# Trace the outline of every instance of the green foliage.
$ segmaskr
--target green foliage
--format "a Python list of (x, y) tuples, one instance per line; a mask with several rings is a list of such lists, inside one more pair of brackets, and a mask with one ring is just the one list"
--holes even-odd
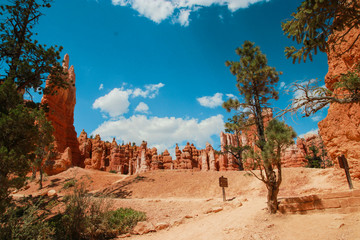
[(72, 179), (68, 181), (64, 184), (63, 189), (67, 189), (71, 187), (75, 187), (77, 181), (75, 180), (77, 179)]
[(106, 239), (115, 237), (119, 234), (128, 232), (135, 226), (138, 221), (142, 221), (146, 219), (145, 214), (131, 209), (118, 209), (113, 211), (109, 211), (109, 204), (106, 203), (104, 199), (95, 199), (90, 197), (84, 189), (83, 187), (77, 187), (72, 195), (67, 196), (65, 200), (66, 204), (66, 208), (63, 214), (58, 215), (51, 220), (51, 224), (55, 229), (54, 239), (62, 240), (95, 239)]
[[(32, 37), (34, 36), (33, 29), (42, 14), (41, 9), (51, 7), (52, 0), (15, 0), (13, 1), (8, 1), (8, 5), (4, 4), (0, 6), (0, 14), (1, 18), (0, 29), (0, 58), (5, 75), (0, 75), (0, 83), (7, 79), (16, 84), (18, 90), (27, 90), (32, 89), (36, 92), (43, 93), (49, 93), (54, 91), (53, 86), (66, 87), (67, 83), (63, 80), (62, 76), (64, 75), (62, 67), (58, 61), (60, 58), (60, 53), (62, 47), (53, 46), (49, 47), (40, 44)], [(51, 74), (50, 85), (45, 89), (43, 84), (49, 73)]]
[(119, 233), (124, 233), (128, 232), (140, 221), (145, 221), (146, 217), (145, 213), (133, 210), (134, 209), (128, 208), (121, 208), (116, 210), (109, 212), (108, 220), (111, 227), (111, 228), (120, 230), (119, 231)]
[[(0, 220), (0, 239), (28, 240), (49, 240), (53, 238), (54, 232), (53, 228), (49, 224), (45, 219), (47, 216), (48, 211), (44, 206), (42, 199), (24, 199), (17, 205), (13, 205), (8, 208), (5, 214), (1, 215)], [(48, 207), (52, 205), (47, 204)]]
[[(245, 130), (248, 125), (256, 125), (256, 148), (248, 147), (242, 155), (246, 158), (251, 158), (252, 165), (252, 169), (260, 169), (260, 177), (250, 170), (253, 175), (266, 184), (268, 191), (268, 208), (271, 213), (276, 213), (278, 206), (277, 196), (281, 182), (281, 164), (279, 155), (282, 147), (290, 141), (287, 137), (293, 135), (291, 130), (283, 123), (274, 120), (271, 124), (267, 134), (265, 133), (264, 116), (269, 114), (268, 109), (271, 100), (278, 100), (278, 93), (274, 88), (279, 79), (281, 72), (277, 72), (274, 67), (268, 66), (266, 57), (255, 44), (246, 40), (241, 48), (236, 49), (236, 54), (240, 56), (239, 62), (231, 61), (227, 61), (225, 64), (230, 67), (230, 72), (236, 76), (237, 83), (236, 85), (239, 92), (243, 98), (242, 102), (236, 99), (230, 99), (222, 105), (228, 111), (235, 110), (239, 112), (225, 125), (229, 132), (234, 132), (238, 135), (240, 131)], [(284, 132), (278, 137), (274, 136), (274, 133), (279, 130)], [(273, 164), (278, 168), (278, 177), (274, 171)], [(239, 154), (246, 149), (236, 149)], [(269, 139), (266, 138), (269, 133)]]
[[(248, 112), (243, 112), (236, 114), (227, 120), (229, 121), (225, 123), (225, 132), (231, 133), (235, 136), (237, 143), (235, 144), (236, 146), (232, 145), (228, 145), (224, 146), (225, 150), (224, 152), (220, 153), (221, 154), (225, 154), (229, 153), (233, 156), (234, 156), (236, 160), (235, 162), (238, 166), (239, 170), (244, 170), (242, 155), (245, 150), (249, 149), (249, 146), (245, 145), (242, 145), (239, 138), (241, 134), (242, 133), (247, 130), (249, 125), (251, 125)], [(223, 107), (228, 110), (230, 105), (234, 102), (230, 99), (228, 101), (223, 103)], [(239, 103), (237, 99), (236, 98), (237, 103), (235, 103), (235, 104)]]
[(253, 120), (257, 127), (258, 137), (259, 138), (258, 145), (260, 149), (263, 149), (265, 142), (265, 137), (263, 119), (262, 114), (263, 108), (269, 106), (269, 100), (272, 99), (278, 100), (278, 93), (275, 89), (275, 84), (278, 82), (281, 72), (277, 72), (274, 67), (267, 66), (267, 57), (259, 50), (261, 49), (249, 41), (245, 41), (241, 48), (236, 48), (236, 54), (240, 56), (240, 60), (238, 62), (234, 61), (226, 61), (225, 65), (230, 67), (230, 72), (236, 76), (237, 83), (236, 85), (240, 94), (244, 97), (244, 102), (232, 99), (223, 104), (227, 111), (248, 109), (253, 116)]
[(25, 180), (25, 176), (29, 169), (31, 160), (35, 157), (32, 153), (35, 149), (38, 133), (36, 126), (34, 125), (35, 119), (34, 112), (32, 109), (28, 109), (23, 103), (21, 96), (17, 93), (15, 85), (7, 80), (6, 82), (0, 85), (0, 187), (0, 215), (4, 212), (6, 207), (10, 200), (9, 195), (9, 188), (19, 188), (23, 186)]
[(294, 131), (292, 127), (288, 126), (283, 122), (276, 119), (272, 119), (269, 123), (265, 131), (267, 141), (264, 153), (266, 158), (270, 159), (271, 163), (279, 168), (281, 163), (281, 151), (285, 148), (289, 146), (294, 143), (294, 139), (297, 135), (295, 131)]
[(117, 171), (115, 170), (111, 170), (108, 172), (112, 173), (117, 174)]
[[(49, 124), (44, 121), (44, 112), (38, 110), (39, 105), (30, 101), (24, 102), (21, 93), (27, 92), (31, 89), (36, 92), (43, 93), (49, 93), (54, 92), (54, 87), (66, 87), (67, 83), (63, 79), (64, 74), (59, 61), (61, 48), (53, 47), (48, 48), (44, 45), (40, 45), (34, 38), (33, 29), (42, 14), (41, 9), (50, 7), (51, 0), (8, 0), (6, 5), (4, 0), (0, 6), (0, 124), (0, 214), (2, 214), (9, 203), (9, 189), (23, 186), (26, 174), (32, 164), (39, 165), (44, 152), (49, 150), (49, 146), (45, 146), (48, 140), (50, 130), (43, 130), (48, 128)], [(50, 88), (44, 89), (44, 81), (51, 73)], [(35, 121), (42, 122), (36, 125)], [(33, 162), (36, 156), (37, 161)]]
[(310, 149), (311, 153), (305, 156), (305, 158), (308, 162), (306, 166), (306, 167), (313, 168), (322, 168), (323, 162), (321, 158), (318, 154), (319, 153), (319, 149), (314, 145), (313, 145), (309, 147), (309, 151)]
[(334, 83), (334, 89), (336, 90), (340, 90), (345, 91), (345, 93), (341, 93), (347, 98), (351, 98), (354, 100), (351, 102), (359, 102), (360, 100), (360, 76), (359, 78), (360, 70), (360, 64), (358, 64), (355, 69), (354, 71), (348, 71), (347, 73), (343, 74), (340, 76), (340, 80), (338, 82)]
[[(312, 61), (313, 54), (317, 54), (317, 51), (327, 52), (330, 50), (329, 43), (341, 44), (344, 37), (351, 29), (359, 27), (360, 21), (360, 5), (358, 1), (338, 0), (304, 0), (298, 8), (296, 12), (291, 15), (292, 19), (282, 23), (282, 28), (286, 36), (302, 46), (299, 50), (293, 46), (285, 48), (285, 54), (287, 58), (292, 58), (294, 63), (297, 59), (300, 63), (301, 60), (306, 61), (307, 57)], [(335, 32), (342, 32), (340, 31), (345, 31), (337, 36), (331, 34)], [(359, 38), (359, 34), (355, 41)]]

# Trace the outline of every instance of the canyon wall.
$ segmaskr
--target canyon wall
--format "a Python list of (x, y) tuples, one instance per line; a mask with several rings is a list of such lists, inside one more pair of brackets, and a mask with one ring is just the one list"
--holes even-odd
[(217, 171), (219, 168), (218, 158), (214, 150), (210, 144), (207, 144), (205, 149), (199, 151), (193, 144), (187, 143), (183, 150), (180, 150), (177, 144), (175, 149), (176, 159), (173, 160), (167, 149), (159, 155), (156, 148), (148, 148), (144, 140), (140, 146), (130, 143), (119, 145), (114, 138), (112, 142), (110, 142), (101, 140), (101, 136), (97, 135), (93, 138), (88, 138), (87, 133), (83, 130), (78, 139), (80, 152), (86, 169), (93, 169), (107, 171), (114, 171), (131, 175), (159, 169), (191, 169), (199, 171)]
[[(344, 154), (349, 163), (350, 171), (352, 177), (360, 178), (360, 166), (359, 162), (360, 158), (360, 103), (344, 104), (332, 103), (328, 109), (328, 113), (325, 119), (318, 123), (320, 133), (322, 137), (327, 150), (331, 158), (335, 159), (336, 166), (338, 166), (337, 156)], [(328, 53), (328, 63), (329, 67), (328, 72), (325, 78), (326, 87), (331, 90), (333, 90), (333, 84), (339, 80), (340, 75), (346, 73), (350, 70), (353, 70), (360, 61), (360, 40), (355, 41), (360, 31), (360, 29), (353, 28), (345, 37), (345, 41), (333, 46), (336, 48)], [(339, 32), (338, 34), (343, 34), (343, 32)]]
[[(75, 74), (73, 65), (69, 69), (69, 56), (66, 54), (63, 61), (63, 69), (67, 74), (64, 80), (69, 83), (69, 87), (65, 89), (56, 89), (57, 93), (53, 95), (44, 95), (40, 103), (48, 105), (49, 111), (46, 115), (48, 120), (51, 121), (53, 127), (54, 127), (55, 147), (57, 155), (50, 166), (49, 166), (44, 170), (49, 174), (55, 174), (65, 170), (72, 165), (79, 166), (83, 166), (80, 157), (79, 145), (77, 139), (77, 134), (74, 127), (74, 110), (76, 102)], [(49, 80), (47, 80), (45, 84), (49, 85)]]

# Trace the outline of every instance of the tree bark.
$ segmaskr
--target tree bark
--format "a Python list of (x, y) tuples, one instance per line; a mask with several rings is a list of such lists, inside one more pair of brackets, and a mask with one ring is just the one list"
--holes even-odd
[(278, 208), (278, 203), (277, 198), (279, 190), (279, 187), (277, 187), (276, 180), (275, 178), (275, 182), (271, 179), (269, 179), (269, 181), (267, 185), (268, 191), (267, 200), (267, 204), (269, 213), (274, 214), (277, 212)]

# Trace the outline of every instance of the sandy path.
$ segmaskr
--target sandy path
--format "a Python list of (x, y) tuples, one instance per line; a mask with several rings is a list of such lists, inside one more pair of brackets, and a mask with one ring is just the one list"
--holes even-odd
[(184, 223), (178, 226), (173, 227), (167, 230), (140, 236), (134, 236), (130, 239), (155, 240), (163, 239), (172, 240), (181, 240), (196, 239), (200, 240), (217, 239), (234, 239), (232, 232), (236, 229), (244, 227), (251, 223), (258, 212), (265, 207), (264, 199), (255, 199), (250, 202), (248, 201), (241, 207), (231, 208), (224, 207), (224, 210), (217, 213), (204, 214), (197, 217), (186, 220), (184, 218)]

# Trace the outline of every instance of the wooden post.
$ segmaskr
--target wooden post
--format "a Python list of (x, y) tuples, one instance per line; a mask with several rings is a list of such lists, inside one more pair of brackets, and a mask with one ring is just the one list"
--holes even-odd
[(228, 187), (228, 179), (222, 176), (219, 178), (219, 186), (222, 187), (223, 199), (224, 203), (226, 201), (225, 188), (226, 187)]
[(226, 187), (222, 187), (223, 199), (224, 203), (226, 201), (225, 188)]
[(350, 189), (353, 189), (353, 186), (349, 170), (348, 162), (344, 155), (342, 155), (338, 157), (339, 164), (341, 168), (344, 168), (346, 175), (348, 184)]

